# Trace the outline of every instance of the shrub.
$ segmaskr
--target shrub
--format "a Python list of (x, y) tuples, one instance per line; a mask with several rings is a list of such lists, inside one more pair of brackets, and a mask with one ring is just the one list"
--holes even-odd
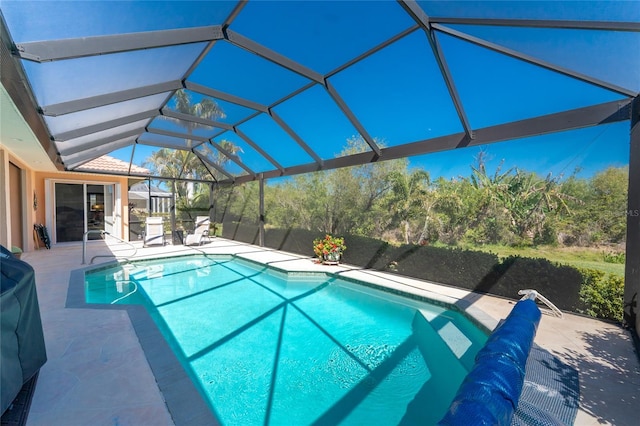
[(603, 258), (604, 262), (609, 263), (620, 264), (624, 264), (625, 262), (626, 256), (624, 252), (614, 253), (616, 252), (603, 252)]
[(583, 304), (577, 311), (594, 317), (612, 320), (621, 322), (623, 318), (624, 292), (624, 278), (614, 274), (608, 274), (605, 278), (605, 273), (601, 271), (590, 269), (581, 269), (580, 271), (583, 277), (583, 284), (579, 294), (580, 300)]

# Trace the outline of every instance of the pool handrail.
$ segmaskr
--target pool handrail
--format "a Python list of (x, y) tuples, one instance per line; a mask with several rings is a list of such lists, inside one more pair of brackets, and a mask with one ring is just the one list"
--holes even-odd
[(556, 316), (562, 319), (564, 318), (562, 311), (558, 308), (550, 301), (545, 297), (535, 290), (533, 289), (523, 289), (518, 291), (518, 294), (524, 296), (520, 300), (530, 299), (535, 301), (536, 299), (539, 300), (547, 306), (552, 312)]
[[(124, 257), (127, 258), (132, 257), (136, 255), (137, 251), (137, 247), (131, 243), (115, 236), (106, 231), (102, 230), (87, 230), (83, 235), (82, 260), (82, 265), (86, 264), (86, 248), (89, 234), (94, 234), (98, 233), (102, 235), (106, 235), (128, 245), (134, 249), (134, 252), (130, 256)], [(95, 259), (101, 257), (118, 257), (114, 254), (108, 255), (97, 255), (92, 257), (89, 264), (92, 264)]]

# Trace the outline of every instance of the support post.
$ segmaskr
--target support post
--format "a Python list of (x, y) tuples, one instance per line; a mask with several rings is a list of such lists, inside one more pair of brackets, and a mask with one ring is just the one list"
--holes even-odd
[(214, 187), (214, 186), (212, 182), (209, 186), (209, 218), (211, 223), (215, 223), (216, 219), (215, 210)]
[(148, 183), (148, 198), (147, 203), (149, 216), (151, 216), (152, 212), (153, 212), (152, 207), (151, 188), (151, 179), (149, 176)]
[(626, 255), (624, 301), (624, 318), (627, 325), (635, 329), (636, 336), (640, 338), (640, 316), (638, 315), (640, 286), (640, 171), (640, 96), (636, 96), (632, 104), (630, 143), (629, 174), (627, 219)]
[(170, 213), (171, 227), (171, 238), (172, 244), (176, 245), (175, 244), (177, 236), (176, 235), (176, 213), (175, 215), (177, 201), (176, 198), (176, 185), (175, 180), (172, 180), (172, 204)]
[(264, 226), (265, 222), (264, 201), (264, 175), (260, 172), (259, 179), (259, 245), (264, 248), (265, 240), (265, 235)]

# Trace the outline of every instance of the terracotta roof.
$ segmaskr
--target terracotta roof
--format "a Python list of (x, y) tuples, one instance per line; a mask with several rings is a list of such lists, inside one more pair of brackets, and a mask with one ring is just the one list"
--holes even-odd
[(135, 165), (131, 165), (131, 170), (129, 171), (129, 163), (106, 155), (103, 156), (90, 161), (76, 168), (77, 171), (93, 171), (111, 173), (122, 173), (126, 174), (130, 173), (135, 174), (149, 174), (150, 170)]

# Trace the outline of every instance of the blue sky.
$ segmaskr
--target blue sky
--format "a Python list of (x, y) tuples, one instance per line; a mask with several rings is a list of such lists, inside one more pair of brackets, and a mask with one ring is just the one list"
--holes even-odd
[[(419, 30), (328, 79), (371, 135), (392, 146), (463, 131), (424, 33)], [(346, 2), (250, 1), (229, 28), (315, 71), (324, 74), (415, 24), (395, 1)], [(617, 94), (438, 33), (438, 38), (472, 128), (479, 128), (625, 98)], [(142, 1), (20, 2), (1, 0), (0, 6), (15, 41), (20, 42), (220, 24), (232, 9), (235, 3), (191, 1), (173, 2)], [(640, 33), (573, 30), (528, 29), (450, 25), (455, 29), (636, 92), (640, 91)], [(181, 77), (186, 70), (180, 59), (194, 61), (199, 46), (190, 45), (42, 64), (24, 63), (40, 106)], [(493, 167), (504, 160), (504, 168), (514, 166), (544, 174), (570, 174), (579, 166), (584, 177), (610, 165), (628, 164), (628, 122), (511, 142), (495, 143), (485, 147)], [(218, 42), (187, 80), (267, 105), (310, 81), (225, 42)], [(418, 1), (431, 16), (460, 16), (510, 18), (586, 19), (640, 21), (640, 1), (605, 2), (440, 2)], [(335, 156), (356, 131), (321, 86), (315, 86), (273, 109), (323, 160)], [(282, 166), (312, 162), (311, 157), (266, 116), (260, 116), (240, 126), (241, 130), (268, 150)], [(434, 176), (468, 175), (479, 147), (410, 158), (411, 167), (425, 167)], [(128, 109), (103, 108), (94, 112), (46, 119), (51, 128), (69, 129), (81, 119), (86, 122), (115, 118)], [(242, 146), (242, 161), (257, 172), (274, 168), (236, 135), (228, 134), (215, 139), (227, 138)], [(232, 124), (252, 113), (248, 110), (219, 101), (228, 116), (219, 120)], [(138, 165), (150, 153), (150, 147), (143, 147), (133, 157)], [(111, 154), (128, 161), (132, 148), (124, 148)], [(229, 171), (242, 173), (237, 165)], [(153, 124), (162, 129), (166, 122)], [(194, 102), (202, 98), (193, 94)]]
[(569, 177), (578, 169), (576, 176), (587, 178), (608, 167), (621, 167), (629, 164), (629, 122), (621, 122), (613, 124), (529, 138), (521, 140), (504, 142), (437, 153), (410, 158), (410, 167), (427, 169), (433, 178), (442, 177), (448, 179), (460, 176), (469, 176), (477, 155), (481, 151), (485, 151), (488, 170), (493, 171), (501, 165), (503, 172), (513, 167), (529, 171), (534, 171), (543, 176), (550, 173), (555, 176)]

